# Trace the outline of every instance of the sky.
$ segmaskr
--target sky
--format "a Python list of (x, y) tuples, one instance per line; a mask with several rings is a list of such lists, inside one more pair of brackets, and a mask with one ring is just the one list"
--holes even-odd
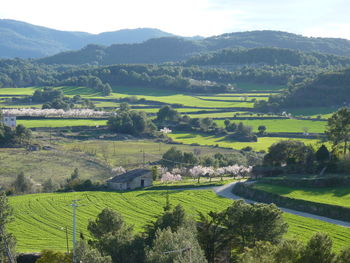
[(124, 0), (9, 0), (0, 0), (1, 5), (0, 12), (0, 19), (13, 19), (60, 30), (81, 31), (92, 33), (97, 33), (128, 28), (137, 28), (144, 27), (157, 28), (175, 34), (183, 36), (192, 36), (196, 35), (209, 36), (232, 32), (258, 30), (277, 30), (317, 37), (338, 37), (350, 39), (350, 0)]

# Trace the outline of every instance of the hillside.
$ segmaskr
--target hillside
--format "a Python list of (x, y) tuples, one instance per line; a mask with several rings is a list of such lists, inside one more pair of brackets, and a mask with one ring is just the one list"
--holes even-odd
[(0, 58), (11, 58), (15, 57), (26, 58), (39, 58), (55, 54), (63, 51), (80, 49), (89, 44), (108, 45), (119, 43), (136, 43), (145, 41), (152, 38), (173, 36), (173, 35), (157, 29), (145, 28), (120, 30), (112, 32), (106, 32), (99, 34), (91, 34), (83, 32), (79, 32), (61, 31), (13, 20), (3, 19), (0, 22)]
[(288, 95), (282, 101), (281, 105), (289, 107), (308, 106), (308, 107), (315, 106), (335, 106), (350, 105), (350, 68), (345, 70), (336, 72), (332, 72), (320, 74), (316, 79), (306, 84), (301, 87), (294, 90)]
[(171, 61), (178, 61), (184, 59), (190, 55), (203, 50), (196, 42), (184, 40), (184, 39), (176, 37), (167, 37), (165, 38), (151, 39), (139, 44), (117, 44), (107, 47), (96, 45), (89, 45), (78, 51), (71, 51), (60, 53), (56, 55), (38, 60), (39, 62), (49, 64), (97, 64), (101, 65), (116, 64), (143, 63), (161, 63)]
[[(134, 63), (151, 63), (174, 62), (189, 59), (191, 56), (231, 48), (254, 48), (271, 47), (302, 51), (303, 52), (313, 52), (343, 56), (350, 56), (350, 41), (343, 39), (319, 38), (310, 38), (290, 33), (274, 31), (254, 31), (248, 32), (226, 34), (195, 41), (181, 38), (159, 38), (150, 40), (137, 44), (113, 45), (109, 47), (93, 46), (86, 47), (78, 51), (57, 54), (57, 55), (39, 60), (41, 62), (51, 64), (81, 64), (85, 63), (106, 65), (111, 64)], [(321, 59), (320, 55), (317, 59)]]
[(287, 65), (294, 66), (311, 65), (325, 67), (331, 65), (350, 65), (350, 58), (333, 55), (318, 53), (308, 53), (291, 49), (267, 47), (259, 47), (261, 48), (244, 49), (246, 48), (234, 49), (225, 49), (218, 51), (192, 57), (185, 62), (185, 66), (200, 65), (218, 66), (223, 65), (248, 65), (252, 64), (261, 65)]

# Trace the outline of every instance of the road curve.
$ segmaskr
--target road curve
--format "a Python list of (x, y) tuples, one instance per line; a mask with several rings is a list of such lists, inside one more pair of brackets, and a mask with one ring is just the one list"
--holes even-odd
[[(284, 212), (300, 216), (314, 219), (319, 220), (333, 224), (341, 226), (350, 228), (350, 222), (338, 220), (333, 219), (308, 213), (298, 211), (281, 207), (278, 207)], [(245, 199), (236, 195), (232, 194), (232, 189), (237, 182), (233, 182), (222, 186), (212, 188), (217, 195), (233, 200), (243, 200), (248, 203), (255, 203), (257, 202), (251, 200)]]

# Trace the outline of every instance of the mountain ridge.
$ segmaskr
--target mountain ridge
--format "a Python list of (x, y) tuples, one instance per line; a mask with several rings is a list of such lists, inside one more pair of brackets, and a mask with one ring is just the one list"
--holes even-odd
[(64, 31), (41, 26), (33, 25), (25, 22), (8, 19), (0, 19), (0, 58), (11, 58), (15, 57), (26, 58), (38, 58), (53, 55), (62, 52), (72, 50), (77, 50), (82, 48), (89, 44), (108, 45), (126, 43), (140, 43), (152, 38), (176, 36), (174, 34), (168, 33), (158, 29), (150, 28), (123, 29), (115, 31), (103, 32), (99, 34), (94, 34), (76, 31)]

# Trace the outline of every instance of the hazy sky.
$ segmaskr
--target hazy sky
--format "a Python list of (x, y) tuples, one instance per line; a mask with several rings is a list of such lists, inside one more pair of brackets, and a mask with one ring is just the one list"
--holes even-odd
[(51, 0), (0, 0), (1, 4), (0, 11), (0, 18), (14, 19), (61, 30), (82, 31), (93, 33), (129, 28), (148, 27), (157, 28), (172, 33), (185, 36), (199, 35), (207, 36), (239, 31), (269, 29), (286, 31), (311, 36), (334, 37), (350, 38), (350, 0), (171, 0), (61, 0), (57, 1)]

